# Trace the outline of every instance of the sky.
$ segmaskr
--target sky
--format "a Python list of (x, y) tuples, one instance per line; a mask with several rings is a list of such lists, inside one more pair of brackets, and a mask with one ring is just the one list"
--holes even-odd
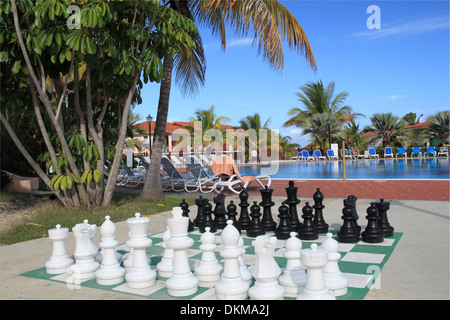
[[(308, 65), (303, 55), (284, 46), (284, 67), (282, 71), (273, 70), (257, 51), (250, 38), (236, 38), (231, 28), (227, 35), (227, 49), (221, 50), (219, 38), (212, 36), (209, 29), (199, 28), (204, 45), (207, 64), (205, 84), (194, 97), (182, 97), (180, 88), (172, 84), (168, 121), (187, 121), (196, 111), (214, 106), (216, 115), (231, 118), (228, 124), (238, 126), (239, 120), (259, 112), (263, 122), (270, 118), (269, 128), (279, 130), (281, 135), (291, 137), (292, 141), (304, 146), (309, 143), (309, 137), (302, 134), (301, 128), (292, 127), (282, 128), (283, 123), (289, 119), (288, 111), (294, 107), (304, 108), (296, 94), (306, 83), (322, 81), (326, 85), (335, 81), (335, 94), (345, 91), (349, 94), (345, 102), (355, 112), (363, 115), (356, 119), (361, 129), (370, 123), (370, 118), (373, 114), (390, 112), (400, 117), (413, 111), (425, 121), (428, 116), (440, 111), (449, 110), (449, 1), (393, 1), (389, 0), (357, 1), (288, 0), (280, 2), (294, 15), (301, 25), (311, 46), (317, 65), (316, 72)], [(142, 90), (143, 103), (135, 107), (133, 112), (139, 114), (143, 122), (148, 113), (156, 117), (160, 84), (147, 83)], [(370, 5), (377, 5), (378, 11), (367, 10)], [(377, 22), (380, 29), (373, 29)]]

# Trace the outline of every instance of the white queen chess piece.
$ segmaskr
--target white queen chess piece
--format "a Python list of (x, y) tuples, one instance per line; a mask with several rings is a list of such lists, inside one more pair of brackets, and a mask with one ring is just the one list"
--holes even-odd
[(49, 239), (53, 240), (53, 244), (52, 253), (50, 258), (45, 264), (47, 274), (62, 274), (68, 272), (69, 268), (75, 262), (67, 255), (65, 247), (65, 240), (67, 239), (69, 232), (69, 228), (61, 228), (61, 225), (57, 224), (55, 228), (48, 230)]
[(342, 296), (346, 294), (348, 290), (348, 279), (343, 276), (338, 266), (338, 262), (341, 256), (338, 252), (338, 242), (332, 238), (332, 233), (327, 233), (327, 238), (322, 242), (321, 247), (328, 251), (328, 262), (323, 268), (325, 284), (326, 286), (334, 296)]
[(88, 220), (84, 220), (84, 222), (75, 225), (72, 229), (76, 241), (74, 253), (75, 263), (70, 268), (70, 273), (75, 280), (84, 280), (95, 277), (95, 272), (100, 266), (99, 262), (94, 261), (99, 252), (96, 246), (93, 244), (92, 239), (96, 233), (97, 227), (95, 224), (88, 224)]
[(306, 284), (306, 273), (304, 268), (301, 262), (301, 257), (302, 241), (297, 237), (295, 232), (290, 232), (290, 237), (287, 241), (286, 239), (284, 256), (287, 260), (286, 267), (283, 273), (278, 280), (280, 284), (284, 287), (285, 291), (285, 296), (292, 297), (297, 297), (303, 290)]
[(199, 263), (194, 269), (195, 274), (200, 282), (212, 283), (216, 282), (220, 280), (220, 275), (223, 269), (222, 265), (218, 261), (214, 251), (217, 246), (215, 243), (215, 238), (214, 234), (210, 232), (210, 227), (206, 227), (205, 232), (201, 235), (200, 242), (201, 240), (200, 250), (202, 250), (202, 255), (201, 259)]
[(171, 237), (169, 228), (167, 226), (167, 230), (163, 233), (163, 241), (162, 246), (164, 250), (163, 256), (161, 260), (157, 265), (158, 275), (161, 277), (168, 278), (170, 277), (173, 270), (173, 249), (167, 247), (167, 242), (170, 238)]

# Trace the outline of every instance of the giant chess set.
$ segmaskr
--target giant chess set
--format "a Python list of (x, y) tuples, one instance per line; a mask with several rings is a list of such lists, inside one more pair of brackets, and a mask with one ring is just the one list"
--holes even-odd
[(178, 207), (173, 208), (171, 217), (167, 218), (167, 229), (161, 233), (148, 235), (149, 218), (137, 213), (126, 221), (129, 231), (127, 241), (120, 243), (116, 240), (116, 225), (108, 215), (100, 227), (101, 239), (97, 246), (92, 240), (98, 228), (87, 220), (72, 227), (75, 240), (75, 249), (71, 258), (66, 252), (65, 241), (69, 235), (69, 229), (58, 225), (47, 232), (52, 243), (52, 253), (42, 268), (22, 274), (22, 276), (44, 279), (145, 297), (156, 300), (170, 299), (225, 300), (271, 300), (294, 299), (300, 300), (337, 299), (362, 299), (376, 282), (380, 272), (402, 235), (390, 225), (387, 216), (390, 205), (387, 201), (372, 202), (366, 213), (367, 225), (364, 230), (359, 224), (355, 196), (349, 195), (343, 202), (342, 217), (343, 223), (339, 230), (330, 230), (325, 218), (323, 201), (324, 197), (318, 187), (313, 195), (314, 205), (306, 202), (301, 209), (301, 216), (297, 209), (301, 201), (297, 197), (297, 188), (291, 180), (286, 190), (287, 198), (278, 208), (278, 219), (274, 219), (272, 209), (276, 205), (272, 200), (273, 190), (267, 187), (261, 189), (261, 202), (248, 203), (249, 195), (244, 188), (239, 196), (240, 202), (236, 205), (232, 200), (226, 205), (226, 196), (222, 193), (213, 198), (213, 203), (200, 195), (196, 200), (196, 217), (191, 220), (189, 204), (183, 199)]

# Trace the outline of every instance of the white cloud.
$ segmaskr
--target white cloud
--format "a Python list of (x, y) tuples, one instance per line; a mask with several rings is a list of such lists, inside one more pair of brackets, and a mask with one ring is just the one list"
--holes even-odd
[(248, 38), (242, 38), (234, 39), (228, 42), (227, 40), (227, 48), (235, 46), (248, 46), (252, 44), (254, 39), (246, 37)]
[(303, 134), (303, 130), (299, 128), (293, 128), (295, 129), (291, 129), (289, 132), (290, 136), (293, 137), (296, 135), (302, 136), (301, 135)]
[(394, 95), (382, 97), (384, 99), (392, 100), (396, 100), (402, 98), (406, 98), (406, 95), (398, 94), (396, 95)]

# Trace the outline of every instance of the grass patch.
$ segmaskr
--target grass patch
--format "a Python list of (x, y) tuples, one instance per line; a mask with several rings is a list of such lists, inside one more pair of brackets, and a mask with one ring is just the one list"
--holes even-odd
[[(25, 219), (19, 224), (15, 225), (0, 235), (0, 242), (4, 244), (10, 244), (39, 238), (48, 236), (48, 230), (54, 228), (57, 224), (70, 229), (87, 218), (90, 224), (97, 224), (99, 227), (104, 221), (104, 217), (108, 214), (113, 222), (117, 222), (124, 221), (133, 216), (137, 212), (144, 216), (149, 216), (163, 212), (172, 210), (173, 207), (179, 206), (182, 200), (180, 197), (169, 196), (159, 200), (147, 201), (141, 199), (140, 195), (120, 193), (115, 193), (110, 205), (106, 207), (100, 207), (93, 210), (80, 209), (78, 210), (68, 210), (54, 200), (54, 202), (46, 203), (41, 207), (37, 211), (31, 218)], [(195, 204), (194, 199), (185, 199), (191, 205)]]

